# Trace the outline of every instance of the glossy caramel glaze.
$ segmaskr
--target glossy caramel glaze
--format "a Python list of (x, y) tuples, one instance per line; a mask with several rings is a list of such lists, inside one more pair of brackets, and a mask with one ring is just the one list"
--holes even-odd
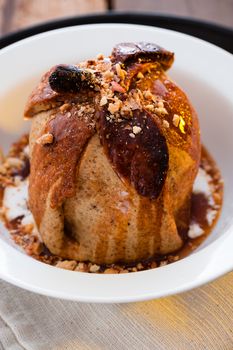
[[(135, 110), (131, 118), (120, 123), (107, 121), (106, 116), (107, 111), (101, 113), (99, 120), (99, 124), (98, 128), (101, 142), (104, 147), (113, 167), (118, 174), (129, 181), (140, 195), (153, 199), (158, 197), (163, 187), (167, 175), (169, 158), (166, 140), (157, 126), (153, 117), (148, 111), (144, 110), (141, 111)], [(135, 125), (141, 128), (140, 134), (134, 138), (129, 132)]]
[[(201, 168), (205, 169), (210, 179), (212, 186), (212, 197), (211, 204), (208, 200), (205, 193), (192, 193), (191, 200), (191, 212), (190, 223), (197, 223), (203, 231), (203, 234), (199, 237), (191, 239), (185, 235), (185, 243), (181, 250), (178, 251), (179, 258), (184, 258), (197, 248), (209, 235), (217, 222), (221, 212), (223, 201), (223, 181), (219, 170), (216, 163), (210, 154), (204, 146), (202, 146), (201, 163)], [(214, 211), (215, 215), (212, 222), (208, 222), (208, 211)]]
[(164, 70), (169, 69), (172, 64), (174, 60), (174, 53), (170, 52), (155, 44), (151, 43), (139, 42), (141, 43), (121, 43), (115, 46), (112, 52), (112, 62), (121, 62), (128, 66), (132, 62), (138, 61), (149, 62), (159, 62)]
[[(22, 221), (23, 217), (21, 216), (10, 221), (4, 216), (5, 223), (10, 232), (15, 243), (21, 246), (27, 254), (45, 263), (73, 270), (86, 272), (109, 273), (125, 273), (145, 270), (165, 265), (176, 261), (186, 256), (196, 249), (211, 232), (219, 216), (221, 210), (223, 195), (223, 184), (220, 173), (213, 159), (203, 147), (200, 167), (208, 174), (211, 185), (211, 201), (208, 200), (205, 192), (193, 193), (191, 200), (191, 222), (199, 225), (203, 232), (200, 237), (192, 239), (187, 236), (187, 232), (183, 238), (185, 243), (182, 249), (171, 254), (161, 255), (156, 255), (148, 259), (127, 263), (124, 262), (112, 265), (105, 264), (99, 265), (93, 264), (87, 261), (81, 263), (73, 260), (64, 260), (65, 258), (52, 254), (47, 248), (39, 239), (34, 230), (29, 233), (28, 225), (24, 226)], [(15, 182), (13, 178), (17, 177), (17, 183), (22, 170), (27, 162), (27, 157), (23, 150), (27, 144), (27, 140), (23, 137), (11, 150), (11, 155), (17, 158), (23, 159), (22, 168), (18, 168), (18, 174), (14, 168), (8, 169), (8, 174), (1, 178), (1, 186), (6, 187)], [(149, 223), (153, 224), (154, 219), (161, 226), (160, 219), (152, 213), (148, 199), (144, 197), (139, 205), (146, 209), (144, 220), (141, 220), (142, 228), (142, 232), (146, 232), (145, 227)], [(128, 211), (129, 205), (129, 193), (123, 192), (119, 197), (122, 201), (117, 204), (119, 209), (124, 215), (125, 221), (121, 221), (121, 230), (129, 219)], [(107, 241), (103, 239), (103, 245), (100, 240), (97, 246), (97, 251), (103, 254), (107, 247)], [(210, 224), (208, 221), (208, 210), (215, 210), (215, 218)], [(120, 244), (121, 248), (125, 245), (126, 241), (121, 239)], [(74, 240), (69, 239), (74, 250), (75, 244)], [(143, 241), (144, 245), (148, 241), (148, 235)], [(99, 226), (100, 233), (104, 226)], [(92, 139), (93, 147), (97, 148)], [(155, 244), (160, 245), (159, 239)], [(103, 191), (102, 185), (100, 188)], [(111, 222), (112, 226), (115, 223)]]
[(50, 199), (52, 208), (61, 206), (65, 199), (74, 195), (75, 191), (75, 183), (76, 167), (83, 151), (89, 139), (93, 134), (93, 130), (88, 123), (83, 120), (79, 119), (75, 116), (76, 108), (74, 107), (65, 113), (54, 111), (55, 115), (52, 114), (50, 119), (47, 123), (43, 132), (46, 134), (50, 132), (53, 136), (53, 143), (43, 145), (35, 143), (33, 150), (33, 157), (34, 161), (32, 162), (30, 178), (30, 185), (29, 192), (30, 200), (29, 204), (34, 216), (37, 225), (40, 225), (41, 219), (44, 213), (47, 194), (52, 190)]

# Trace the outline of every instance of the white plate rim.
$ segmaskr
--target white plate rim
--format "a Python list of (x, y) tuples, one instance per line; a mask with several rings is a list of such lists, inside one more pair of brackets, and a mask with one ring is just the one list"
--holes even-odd
[[(216, 264), (216, 259), (211, 259), (197, 279), (191, 280), (166, 290), (158, 292), (148, 287), (144, 292), (130, 289), (128, 293), (123, 294), (119, 293), (119, 289), (125, 290), (124, 286), (125, 284), (130, 287), (131, 283), (133, 288), (144, 279), (140, 276), (146, 276), (147, 282), (160, 271), (165, 277), (175, 270), (179, 271), (179, 267), (184, 260), (179, 261), (170, 265), (162, 267), (156, 270), (145, 271), (123, 275), (92, 275), (75, 272), (77, 279), (74, 275), (74, 272), (58, 269), (33, 260), (29, 257), (17, 251), (18, 269), (14, 268), (13, 262), (16, 257), (16, 250), (0, 239), (0, 277), (5, 280), (11, 283), (31, 291), (54, 297), (72, 300), (90, 302), (129, 302), (156, 298), (185, 291), (211, 281), (219, 276), (232, 270), (233, 268), (233, 262), (230, 256), (226, 254), (220, 263)], [(55, 32), (69, 31), (75, 28), (81, 29), (85, 31), (89, 28), (94, 29), (94, 27), (110, 28), (113, 26), (137, 27), (143, 29), (148, 28), (159, 31), (167, 31), (170, 35), (182, 37), (186, 40), (190, 40), (198, 42), (209, 47), (232, 59), (232, 55), (224, 50), (202, 40), (191, 36), (170, 30), (148, 26), (119, 24), (99, 24), (76, 26), (48, 31), (22, 40), (5, 48), (0, 51), (0, 55), (17, 46), (38, 38), (45, 37)], [(224, 235), (208, 246), (184, 259), (188, 265), (198, 266), (198, 261), (200, 257), (209, 256), (212, 254), (216, 257), (216, 252), (224, 251), (229, 245), (233, 244), (233, 240), (232, 229), (230, 229)], [(49, 279), (54, 278), (55, 274), (57, 279), (63, 279), (68, 281), (75, 280), (80, 288), (78, 288), (71, 292), (65, 288), (63, 290), (57, 290), (58, 285), (55, 282), (54, 286), (48, 283)], [(38, 273), (45, 274), (41, 281), (47, 280), (47, 287), (43, 287), (30, 277), (25, 275), (29, 271), (26, 269), (23, 273), (21, 268), (29, 265)], [(110, 294), (101, 293), (101, 289), (93, 293), (91, 288), (98, 285)], [(92, 291), (88, 296), (85, 292), (86, 287)], [(83, 283), (87, 285), (83, 289), (80, 287)]]

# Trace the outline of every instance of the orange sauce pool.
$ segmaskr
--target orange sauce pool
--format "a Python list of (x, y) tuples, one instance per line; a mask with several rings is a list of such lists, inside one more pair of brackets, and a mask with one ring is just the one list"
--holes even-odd
[[(220, 172), (214, 160), (207, 150), (202, 145), (201, 166), (204, 168), (211, 179), (211, 184), (213, 189), (212, 196), (213, 202), (211, 206), (206, 196), (202, 193), (193, 193), (191, 201), (191, 222), (197, 223), (203, 230), (204, 232), (201, 236), (193, 239), (188, 239), (181, 250), (178, 253), (179, 257), (182, 258), (188, 255), (199, 246), (206, 239), (213, 229), (220, 215), (222, 206), (223, 198), (223, 183)], [(207, 221), (209, 211), (211, 214), (211, 210), (215, 215), (211, 224)]]
[[(215, 162), (206, 149), (202, 146), (202, 154), (200, 168), (205, 170), (211, 190), (211, 194), (209, 197), (203, 192), (199, 191), (195, 191), (195, 185), (191, 200), (191, 212), (190, 225), (197, 225), (202, 234), (195, 238), (190, 238), (188, 233), (185, 238), (185, 242), (183, 246), (180, 250), (168, 255), (162, 256), (156, 256), (145, 261), (137, 262), (128, 265), (124, 264), (101, 265), (98, 271), (92, 271), (91, 267), (96, 265), (89, 262), (80, 262), (70, 261), (70, 266), (76, 266), (78, 267), (69, 269), (86, 272), (111, 273), (123, 273), (149, 269), (165, 265), (181, 259), (190, 254), (194, 250), (208, 237), (217, 221), (221, 211), (223, 196), (223, 184), (220, 173)], [(24, 227), (21, 225), (22, 217), (19, 217), (11, 221), (7, 221), (5, 216), (3, 215), (6, 227), (8, 228), (15, 243), (22, 247), (26, 253), (36, 259), (51, 265), (66, 268), (64, 264), (65, 262), (67, 267), (67, 261), (50, 253), (46, 247), (33, 232), (33, 227)], [(22, 137), (19, 142), (13, 145), (10, 152), (10, 156), (19, 157), (25, 161), (20, 173), (14, 172), (10, 174), (2, 175), (0, 170), (0, 210), (4, 193), (4, 188), (15, 176), (20, 175), (25, 179), (29, 174), (29, 165), (28, 158), (22, 155), (22, 151), (28, 142), (28, 137)], [(78, 269), (79, 264), (82, 268)]]

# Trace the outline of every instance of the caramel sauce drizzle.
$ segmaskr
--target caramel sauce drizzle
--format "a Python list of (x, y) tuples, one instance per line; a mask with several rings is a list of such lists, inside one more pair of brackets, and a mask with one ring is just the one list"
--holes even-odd
[[(135, 110), (130, 120), (124, 120), (120, 123), (115, 122), (111, 122), (106, 119), (106, 112), (100, 113), (99, 124), (98, 128), (101, 142), (112, 164), (114, 169), (121, 178), (126, 179), (132, 184), (140, 195), (154, 199), (158, 197), (161, 191), (167, 175), (169, 157), (166, 141), (149, 112), (145, 110)], [(141, 132), (134, 137), (132, 137), (131, 131), (134, 125), (141, 127)]]
[(89, 139), (94, 133), (94, 129), (85, 121), (75, 115), (76, 109), (75, 105), (72, 109), (65, 113), (57, 112), (54, 118), (49, 121), (45, 128), (44, 133), (51, 133), (54, 138), (54, 143), (47, 145), (35, 144), (33, 152), (33, 162), (31, 162), (30, 184), (29, 189), (30, 207), (38, 224), (42, 218), (48, 193), (52, 188), (51, 197), (51, 207), (54, 208), (62, 205), (65, 199), (71, 197), (75, 194), (75, 185), (76, 167), (83, 151)]

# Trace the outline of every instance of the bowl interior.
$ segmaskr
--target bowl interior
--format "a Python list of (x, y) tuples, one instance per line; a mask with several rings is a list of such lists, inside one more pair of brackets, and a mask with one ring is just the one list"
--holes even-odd
[[(232, 108), (233, 110), (232, 83), (232, 56), (224, 51), (212, 45), (197, 39), (178, 33), (167, 30), (142, 26), (109, 24), (103, 25), (92, 25), (77, 27), (71, 27), (37, 35), (7, 47), (0, 52), (0, 74), (1, 78), (0, 91), (0, 145), (6, 152), (11, 143), (24, 132), (30, 129), (30, 121), (23, 121), (23, 108), (27, 97), (43, 72), (55, 64), (62, 63), (74, 63), (89, 58), (94, 57), (99, 53), (109, 55), (114, 44), (124, 41), (149, 41), (154, 42), (170, 50), (175, 52), (175, 62), (168, 74), (182, 87), (189, 97), (198, 113), (201, 126), (202, 141), (217, 162), (224, 180), (224, 203), (221, 216), (214, 230), (208, 238), (193, 255), (199, 255), (200, 251), (211, 246), (217, 239), (223, 239), (224, 235), (228, 235), (233, 223), (233, 166), (232, 157), (233, 139), (232, 135), (233, 125)], [(13, 245), (6, 230), (1, 226), (0, 244), (3, 239), (9, 245)], [(183, 265), (187, 263), (188, 257), (180, 262), (172, 264), (182, 271)], [(155, 278), (161, 269), (146, 272)], [(157, 286), (153, 296), (162, 295)], [(172, 272), (174, 268), (167, 265), (166, 270)], [(143, 293), (138, 292), (138, 299), (143, 299)], [(14, 248), (15, 254), (22, 254)], [(45, 292), (53, 296), (54, 293)], [(205, 254), (208, 256), (208, 249)], [(137, 273), (140, 277), (142, 273)], [(114, 278), (123, 278), (119, 276)]]

